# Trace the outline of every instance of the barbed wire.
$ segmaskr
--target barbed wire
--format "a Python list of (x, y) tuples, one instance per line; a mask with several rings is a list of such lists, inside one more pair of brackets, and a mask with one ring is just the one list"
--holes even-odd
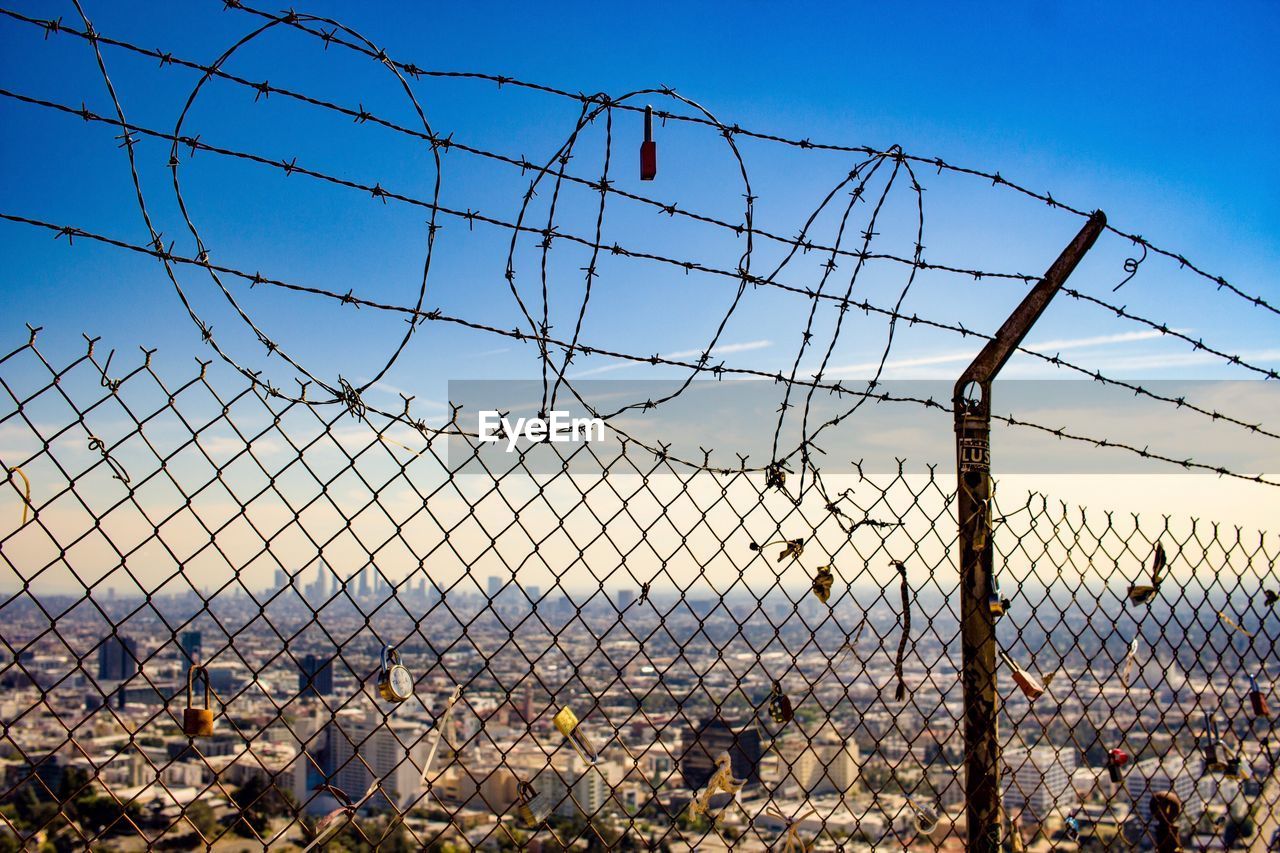
[[(1050, 192), (1041, 193), (1005, 179), (999, 172), (990, 172), (948, 163), (939, 157), (928, 157), (903, 153), (904, 157), (922, 165), (930, 165), (939, 170), (982, 178), (993, 185), (1007, 188), (1079, 217), (1088, 218), (1093, 211), (1071, 206), (1056, 200)], [(1179, 266), (1214, 284), (1218, 290), (1226, 290), (1255, 306), (1280, 315), (1280, 309), (1260, 296), (1250, 294), (1229, 283), (1224, 277), (1207, 272), (1179, 253), (1156, 246), (1139, 235), (1126, 232), (1108, 223), (1106, 230), (1160, 255), (1178, 262)], [(502, 86), (525, 88), (587, 103), (593, 97), (542, 84), (532, 83), (507, 76), (473, 72), (432, 71), (386, 57), (386, 61), (398, 64), (405, 72), (413, 76), (486, 80)], [(727, 129), (730, 133), (807, 150), (837, 151), (865, 155), (877, 154), (873, 148), (791, 139), (774, 134), (748, 130), (736, 124)], [(362, 53), (368, 52), (334, 35), (314, 30), (298, 20), (287, 20), (291, 14), (278, 15), (255, 8), (239, 0), (221, 0), (225, 9), (237, 10), (256, 16), (291, 24), (297, 29), (324, 40), (325, 44), (337, 44)], [(696, 116), (663, 114), (662, 119), (720, 127), (718, 123)], [(636, 107), (620, 106), (635, 111)]]
[[(0, 558), (20, 584), (0, 605), (7, 625), (0, 687), (15, 690), (0, 741), (21, 762), (0, 777), (0, 830), (26, 844), (68, 833), (87, 846), (130, 833), (147, 846), (208, 846), (235, 833), (264, 845), (481, 846), (522, 845), (537, 834), (563, 849), (723, 842), (793, 850), (828, 841), (927, 845), (955, 831), (961, 769), (977, 756), (958, 743), (956, 493), (928, 474), (866, 477), (860, 464), (818, 466), (816, 438), (874, 401), (951, 412), (951, 402), (881, 391), (899, 321), (986, 341), (993, 336), (902, 310), (921, 270), (1034, 283), (1039, 277), (926, 263), (922, 165), (986, 179), (1073, 214), (1087, 214), (999, 177), (903, 152), (795, 141), (732, 126), (668, 87), (586, 95), (493, 75), (426, 71), (393, 59), (366, 37), (329, 18), (225, 4), (266, 20), (206, 64), (100, 35), (76, 0), (83, 30), (1, 9), (8, 19), (88, 42), (115, 117), (2, 88), (4, 98), (117, 129), (147, 237), (142, 243), (7, 210), (2, 220), (160, 260), (188, 315), (217, 356), (176, 386), (161, 379), (148, 348), (136, 367), (94, 348), (58, 368), (30, 340), (0, 358), (2, 497), (13, 492), (18, 526), (0, 520)], [(963, 675), (996, 684), (1003, 664), (1017, 689), (997, 697), (1004, 756), (979, 771), (1003, 795), (988, 841), (1018, 849), (1021, 822), (1081, 836), (1078, 809), (1129, 798), (1133, 841), (1174, 838), (1211, 819), (1225, 847), (1247, 816), (1261, 836), (1279, 799), (1262, 678), (1275, 653), (1276, 544), (1199, 522), (1120, 525), (1031, 492), (1011, 510), (985, 503), (996, 560), (992, 617), (1000, 618), (996, 671)], [(183, 196), (180, 155), (205, 151), (430, 211), (416, 299), (401, 305), (215, 263)], [(363, 399), (426, 323), (442, 323), (533, 345), (540, 359), (544, 412), (566, 393), (618, 433), (619, 451), (550, 448), (561, 464), (539, 470), (531, 446), (495, 464), (453, 409), (437, 428), (411, 410), (389, 411)], [(216, 78), (429, 143), (436, 175), (426, 198), (200, 139), (186, 125), (208, 82)], [(733, 281), (734, 293), (700, 355), (640, 355), (589, 342), (585, 327), (601, 260), (610, 255)], [(648, 111), (651, 97), (678, 101), (658, 118), (710, 127), (724, 140), (743, 183), (744, 216), (738, 224), (614, 187), (615, 111)], [(699, 376), (768, 380), (783, 387), (768, 463), (720, 467), (625, 432), (617, 416), (673, 401)], [(323, 380), (286, 354), (239, 301), (232, 280), (401, 315), (408, 327), (372, 380)], [(408, 80), (425, 76), (487, 80), (574, 99), (580, 110), (564, 141), (541, 164), (457, 142), (431, 128)], [(284, 24), (386, 65), (411, 103), (421, 128), (224, 71), (237, 51)], [(513, 329), (424, 307), (438, 216), (505, 229), (510, 237), (504, 275), (523, 322)], [(819, 201), (794, 239), (759, 229), (741, 137), (858, 155), (858, 160)], [(748, 288), (770, 287), (810, 302), (790, 374), (711, 362)], [(745, 238), (737, 263), (724, 266), (625, 247), (605, 238), (606, 206), (615, 197)], [(201, 73), (169, 133), (129, 122), (101, 49), (103, 44)], [(441, 203), (441, 152), (455, 149), (532, 173), (514, 221)], [(290, 394), (225, 350), (184, 292), (177, 270), (199, 266), (252, 335), (301, 377)], [(607, 411), (585, 399), (568, 370), (579, 354), (678, 370), (674, 392)], [(175, 198), (195, 250), (180, 254), (152, 220), (134, 148), (145, 138), (167, 141)], [(886, 320), (886, 339), (865, 390), (824, 379), (851, 309)], [(558, 237), (588, 253), (570, 333), (552, 336), (549, 258)], [(1022, 347), (1033, 358), (1266, 438), (1280, 435), (1244, 419)], [(992, 419), (1080, 443), (1275, 487), (1277, 481), (1001, 414)], [(1197, 795), (1159, 814), (1143, 800), (1143, 753), (1181, 764)], [(882, 210), (905, 177), (913, 197), (910, 256), (872, 251)], [(1070, 297), (1269, 379), (1278, 373), (1070, 287)], [(1054, 778), (1045, 747), (1113, 787), (1032, 805)], [(1190, 709), (1165, 668), (1150, 697), (1134, 694), (1158, 645), (1198, 680)], [(907, 268), (892, 307), (852, 298), (868, 264)], [(1277, 309), (1168, 251), (1112, 227), (1144, 252), (1124, 263), (1127, 283), (1152, 251), (1260, 307)], [(248, 679), (215, 689), (203, 654), (182, 633), (212, 630), (215, 660), (245, 669)], [(589, 234), (561, 230), (568, 185), (594, 192)], [(517, 247), (524, 235), (539, 241), (538, 295), (517, 288)], [(604, 125), (598, 180), (568, 169), (596, 123)], [(815, 252), (826, 259), (813, 288), (777, 280), (795, 258)], [(803, 369), (820, 305), (837, 311), (817, 368)], [(771, 274), (752, 272), (753, 251), (764, 241), (785, 248)], [(852, 402), (832, 417), (810, 421), (817, 390)], [(831, 246), (809, 237), (820, 215), (840, 215)], [(781, 436), (791, 409), (800, 409), (797, 446), (786, 452)], [(171, 708), (185, 666), (188, 699), (181, 726)], [(535, 195), (551, 185), (545, 220), (533, 224)], [(864, 734), (873, 745), (866, 762), (844, 757)], [(1250, 802), (1237, 784), (1256, 767), (1260, 780)], [(855, 261), (842, 294), (834, 278), (845, 258)], [(205, 708), (190, 694), (198, 670), (206, 681)], [(279, 670), (300, 674), (297, 689), (278, 687)], [(598, 466), (598, 477), (571, 474), (574, 460)], [(75, 689), (84, 690), (88, 709), (67, 713)], [(532, 571), (552, 580), (547, 596), (530, 584)], [(100, 743), (100, 725), (127, 735)], [(70, 600), (50, 593), (69, 577)], [(1248, 705), (1235, 685), (1249, 674)], [(179, 791), (197, 773), (194, 799)], [(870, 659), (857, 645), (874, 634)], [(569, 592), (581, 576), (588, 598)]]
[[(457, 325), (519, 341), (568, 349), (569, 342), (554, 337), (533, 335), (521, 331), (502, 329), (437, 311), (416, 312), (402, 306), (381, 303), (349, 293), (341, 294), (315, 287), (293, 284), (198, 259), (182, 257), (167, 251), (163, 252), (171, 263), (195, 266), (208, 266), (251, 283), (271, 285), (318, 295), (343, 303), (412, 315), (415, 322), (442, 322)], [(1224, 466), (1173, 457), (1123, 442), (1095, 437), (1022, 419), (1010, 414), (993, 414), (991, 419), (1004, 424), (1029, 428), (1060, 439), (1129, 452), (1144, 458), (1176, 465), (1186, 470), (1196, 470), (1273, 486), (1280, 485), (1262, 474), (1249, 475), (1236, 472)], [(794, 385), (879, 402), (902, 402), (940, 411), (951, 411), (949, 401), (846, 387), (843, 383), (796, 379)], [(55, 237), (81, 238), (110, 245), (140, 254), (159, 256), (156, 249), (100, 235), (75, 227), (50, 223), (0, 211), (0, 219), (30, 225), (54, 232)], [(695, 469), (715, 470), (765, 471), (773, 467), (773, 463), (729, 469), (702, 461), (680, 458), (663, 445), (644, 442), (615, 424), (612, 428), (625, 440), (672, 462)], [(698, 362), (661, 356), (641, 356), (579, 343), (572, 350), (588, 355), (603, 355), (621, 360), (653, 365), (662, 365), (692, 370), (700, 367)], [(705, 369), (716, 377), (733, 376), (785, 382), (781, 375), (757, 369), (716, 365)], [(385, 412), (368, 407), (424, 433), (454, 431), (452, 426), (446, 430), (436, 430), (404, 413)], [(315, 403), (300, 395), (295, 399), (266, 382), (261, 382), (266, 395), (296, 402)], [(594, 413), (590, 401), (578, 396), (579, 403)]]

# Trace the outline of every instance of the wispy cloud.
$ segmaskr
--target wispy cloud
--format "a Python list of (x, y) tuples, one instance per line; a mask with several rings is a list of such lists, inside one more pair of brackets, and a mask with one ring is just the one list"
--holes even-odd
[[(772, 346), (773, 342), (769, 340), (754, 341), (726, 344), (715, 347), (711, 352), (712, 355), (721, 356), (741, 352), (757, 350)], [(601, 366), (580, 372), (571, 377), (577, 379), (614, 371), (639, 364), (633, 361), (618, 361), (618, 362)], [(703, 349), (691, 349), (663, 354), (661, 358), (672, 359), (681, 359), (697, 357), (702, 354)]]
[[(1025, 348), (1047, 353), (1058, 353), (1066, 350), (1081, 349), (1100, 346), (1149, 340), (1163, 337), (1163, 333), (1155, 330), (1068, 339), (1060, 339), (1028, 343)], [(977, 349), (889, 360), (884, 364), (887, 370), (912, 368), (966, 362), (973, 358)], [(880, 362), (864, 362), (827, 368), (823, 375), (829, 377), (854, 374), (870, 374), (878, 368)]]

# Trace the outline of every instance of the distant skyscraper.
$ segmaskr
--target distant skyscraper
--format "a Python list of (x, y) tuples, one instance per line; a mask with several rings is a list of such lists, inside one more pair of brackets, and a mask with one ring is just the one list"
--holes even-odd
[(319, 696), (328, 696), (333, 694), (334, 690), (333, 685), (332, 658), (323, 659), (311, 654), (306, 654), (301, 661), (299, 677), (299, 697), (306, 697), (310, 695)]
[(501, 579), (497, 576), (490, 576), (488, 579), (488, 595), (491, 600), (495, 599), (498, 595), (501, 589), (502, 584)]
[(526, 592), (530, 602), (536, 604), (541, 595), (541, 591), (540, 586), (535, 585), (526, 586)]
[(636, 597), (636, 592), (631, 589), (624, 589), (619, 592), (618, 600), (619, 604), (619, 609), (625, 611), (634, 601)]
[(283, 569), (277, 568), (275, 571), (275, 581), (274, 590), (283, 590), (289, 585), (289, 576)]
[(356, 593), (357, 598), (367, 598), (370, 593), (368, 585), (368, 574), (362, 570), (358, 576), (358, 581)]
[(746, 786), (761, 784), (760, 764), (763, 753), (760, 732), (754, 723), (732, 724), (718, 717), (706, 720), (696, 727), (690, 726), (685, 736), (685, 751), (680, 763), (685, 786), (693, 790), (703, 788), (716, 770), (718, 756), (725, 751), (730, 755), (733, 776), (746, 780)]
[(181, 634), (180, 644), (188, 667), (202, 661), (202, 634), (198, 631), (188, 631)]
[(136, 652), (136, 642), (131, 638), (115, 635), (111, 635), (105, 638), (99, 649), (98, 679), (109, 681), (121, 681), (131, 677), (138, 672), (139, 664)]

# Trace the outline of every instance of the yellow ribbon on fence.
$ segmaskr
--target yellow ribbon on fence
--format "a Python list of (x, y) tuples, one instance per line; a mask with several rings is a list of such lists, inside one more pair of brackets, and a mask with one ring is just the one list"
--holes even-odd
[(1253, 638), (1253, 634), (1244, 628), (1229, 617), (1222, 611), (1218, 611), (1218, 617), (1230, 627), (1248, 637)]
[(25, 487), (25, 492), (24, 501), (22, 509), (22, 517), (21, 526), (25, 526), (28, 520), (31, 494), (31, 485), (29, 479), (23, 470), (19, 467), (14, 467), (9, 469), (11, 473), (17, 473), (23, 480)]

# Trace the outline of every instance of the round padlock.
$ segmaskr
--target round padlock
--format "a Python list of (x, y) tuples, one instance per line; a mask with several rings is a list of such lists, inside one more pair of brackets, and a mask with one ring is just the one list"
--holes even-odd
[[(207, 668), (202, 665), (194, 665), (188, 670), (187, 685), (187, 706), (184, 710), (183, 723), (184, 734), (189, 737), (203, 737), (212, 735), (214, 730), (214, 712), (211, 706), (211, 688)], [(199, 708), (193, 707), (194, 680), (198, 672), (204, 678), (204, 694), (203, 707)]]
[(381, 657), (381, 671), (378, 683), (379, 694), (384, 700), (397, 703), (405, 701), (413, 695), (414, 689), (414, 679), (406, 667), (399, 663), (399, 653), (393, 646), (386, 646), (383, 651)]

